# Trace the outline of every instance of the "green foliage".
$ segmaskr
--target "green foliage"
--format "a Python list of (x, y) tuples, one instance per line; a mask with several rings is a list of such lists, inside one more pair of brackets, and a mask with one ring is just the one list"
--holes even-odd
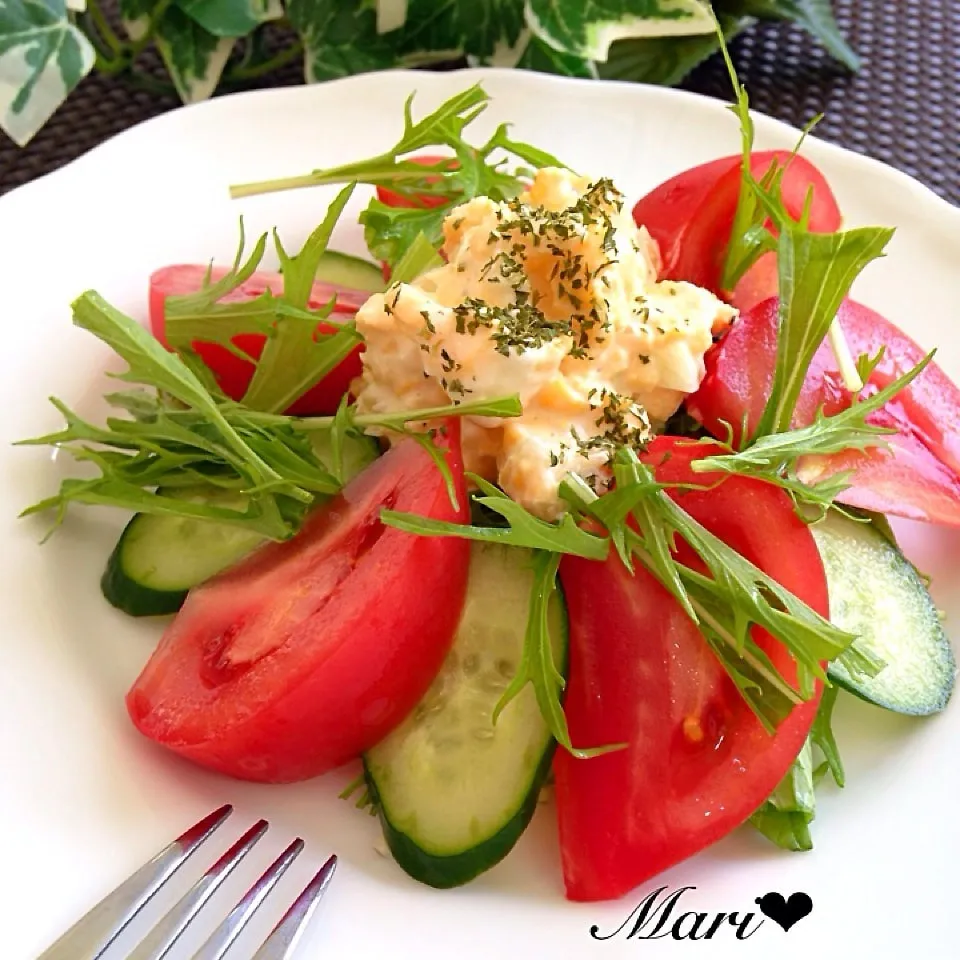
[[(221, 88), (250, 83), (300, 58), (307, 83), (376, 70), (420, 66), (467, 57), (471, 64), (505, 66), (582, 78), (600, 77), (674, 85), (720, 46), (714, 30), (714, 12), (728, 39), (757, 19), (787, 19), (804, 26), (838, 61), (855, 70), (859, 62), (840, 34), (828, 0), (715, 0), (712, 6), (705, 0), (345, 0), (119, 0), (123, 32), (107, 19), (98, 0), (70, 4), (66, 0), (0, 0), (0, 129), (24, 146), (92, 68), (107, 74), (138, 73), (138, 58), (152, 45), (160, 53), (174, 88), (185, 103), (205, 99)], [(265, 43), (264, 29), (281, 23), (280, 46)]]

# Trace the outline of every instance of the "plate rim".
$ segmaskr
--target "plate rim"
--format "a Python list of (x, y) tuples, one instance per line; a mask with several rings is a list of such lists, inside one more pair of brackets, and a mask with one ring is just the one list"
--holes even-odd
[[(530, 86), (565, 86), (586, 89), (629, 91), (629, 96), (668, 100), (712, 110), (729, 109), (731, 101), (684, 89), (622, 80), (569, 77), (514, 68), (496, 67), (461, 67), (443, 71), (406, 68), (365, 72), (318, 82), (231, 92), (193, 103), (184, 104), (141, 121), (115, 134), (58, 168), (17, 187), (0, 197), (0, 211), (8, 197), (17, 197), (41, 184), (48, 185), (66, 180), (116, 147), (116, 142), (143, 135), (144, 130), (176, 122), (186, 112), (215, 112), (235, 109), (235, 104), (245, 100), (306, 98), (340, 88), (382, 83), (385, 77), (419, 78), (431, 86), (452, 75), (480, 81), (485, 77), (501, 78), (509, 76), (512, 82)], [(941, 215), (954, 219), (960, 229), (960, 207), (951, 203), (915, 177), (881, 160), (810, 133), (805, 136), (804, 145), (830, 157), (830, 161), (858, 165), (873, 176), (892, 178), (900, 187), (913, 193), (925, 203), (931, 203)], [(804, 133), (792, 124), (751, 108), (751, 114), (760, 129), (798, 138)]]

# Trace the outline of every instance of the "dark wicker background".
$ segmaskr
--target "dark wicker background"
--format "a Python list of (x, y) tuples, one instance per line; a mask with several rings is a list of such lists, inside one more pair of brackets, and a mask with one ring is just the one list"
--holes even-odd
[[(864, 63), (860, 72), (851, 76), (835, 65), (801, 30), (780, 24), (759, 24), (733, 43), (735, 63), (757, 110), (801, 126), (820, 111), (827, 115), (817, 129), (818, 136), (879, 159), (916, 177), (945, 198), (960, 205), (960, 0), (833, 0), (840, 26)], [(0, 194), (55, 169), (127, 127), (177, 106), (175, 96), (135, 88), (125, 81), (91, 75), (26, 149), (19, 149), (0, 133)], [(683, 85), (688, 89), (728, 99), (729, 85), (719, 58), (715, 57), (696, 70)], [(278, 86), (301, 82), (299, 65), (293, 65), (260, 84)]]

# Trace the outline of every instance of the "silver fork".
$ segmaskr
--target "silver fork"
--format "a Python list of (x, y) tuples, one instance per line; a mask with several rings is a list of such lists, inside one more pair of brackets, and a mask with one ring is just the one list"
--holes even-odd
[[(127, 879), (64, 934), (37, 960), (101, 960), (113, 943), (158, 892), (231, 814), (234, 808), (227, 804), (198, 822)], [(268, 821), (260, 820), (223, 854), (127, 956), (125, 960), (163, 960), (223, 882), (268, 830)], [(305, 846), (298, 838), (280, 854), (230, 912), (191, 960), (222, 960), (260, 906)], [(337, 857), (331, 855), (250, 960), (288, 960), (334, 875)]]

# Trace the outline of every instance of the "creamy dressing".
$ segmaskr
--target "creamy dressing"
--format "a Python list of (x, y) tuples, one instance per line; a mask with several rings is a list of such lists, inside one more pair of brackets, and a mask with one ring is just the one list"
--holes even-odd
[(396, 284), (369, 299), (355, 317), (366, 342), (362, 375), (354, 386), (360, 413), (378, 413), (517, 394), (523, 406), (522, 417), (511, 419), (464, 417), (462, 440), (467, 469), (500, 484), (505, 492), (538, 516), (552, 520), (564, 512), (557, 488), (567, 473), (576, 473), (599, 490), (609, 482), (608, 458), (615, 443), (627, 443), (639, 449), (704, 378), (704, 355), (714, 335), (730, 323), (736, 312), (709, 292), (686, 282), (658, 281), (660, 253), (646, 229), (637, 227), (611, 181), (591, 181), (563, 169), (538, 170), (527, 192), (508, 204), (477, 197), (452, 211), (445, 222), (443, 252), (446, 263), (408, 284)]

